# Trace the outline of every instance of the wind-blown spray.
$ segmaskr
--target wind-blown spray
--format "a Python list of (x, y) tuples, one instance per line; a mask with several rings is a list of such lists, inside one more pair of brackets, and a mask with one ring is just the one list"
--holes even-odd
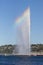
[(16, 37), (15, 40), (16, 38), (16, 46), (17, 44), (16, 50), (19, 52), (16, 54), (23, 55), (29, 55), (30, 53), (30, 9), (28, 7), (21, 16), (16, 20), (15, 27), (16, 35), (15, 33)]

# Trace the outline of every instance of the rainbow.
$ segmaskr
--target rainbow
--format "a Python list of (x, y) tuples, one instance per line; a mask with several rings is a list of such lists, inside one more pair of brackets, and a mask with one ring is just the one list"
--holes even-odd
[(16, 36), (16, 44), (18, 45), (17, 50), (18, 48), (18, 54), (22, 55), (26, 54), (24, 55), (28, 55), (30, 50), (30, 10), (31, 9), (27, 8), (20, 17), (17, 18), (15, 24)]

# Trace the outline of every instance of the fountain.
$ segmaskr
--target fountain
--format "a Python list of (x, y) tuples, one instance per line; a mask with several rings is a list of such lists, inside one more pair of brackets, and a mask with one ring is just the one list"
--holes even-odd
[(15, 23), (15, 35), (16, 45), (17, 45), (15, 50), (18, 52), (15, 54), (20, 55), (30, 55), (30, 9), (28, 7), (21, 16), (17, 18), (16, 22)]

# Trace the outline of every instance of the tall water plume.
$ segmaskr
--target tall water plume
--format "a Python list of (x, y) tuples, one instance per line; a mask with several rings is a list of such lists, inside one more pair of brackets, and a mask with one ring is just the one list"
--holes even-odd
[(16, 50), (18, 55), (29, 55), (30, 53), (30, 9), (28, 7), (21, 16), (17, 18), (16, 22), (15, 23), (15, 34), (16, 46), (17, 44)]

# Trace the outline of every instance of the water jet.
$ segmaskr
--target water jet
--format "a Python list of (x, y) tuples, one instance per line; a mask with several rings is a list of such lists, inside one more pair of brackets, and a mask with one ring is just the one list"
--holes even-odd
[(15, 33), (16, 39), (15, 37), (17, 48), (16, 46), (17, 53), (15, 54), (20, 55), (30, 55), (30, 9), (28, 7), (21, 16), (17, 18), (16, 22), (15, 23)]

